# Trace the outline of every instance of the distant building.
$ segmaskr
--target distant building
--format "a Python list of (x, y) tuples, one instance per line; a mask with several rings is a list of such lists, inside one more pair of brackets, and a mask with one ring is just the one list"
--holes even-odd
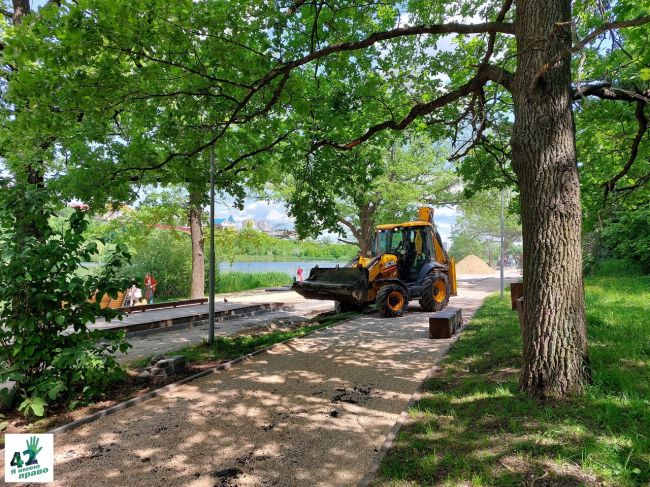
[(80, 202), (76, 202), (67, 203), (69, 204), (67, 206), (74, 209), (79, 209), (83, 211), (85, 211), (89, 210), (89, 205), (88, 205), (84, 203)]
[(262, 220), (259, 220), (255, 222), (256, 226), (260, 231), (268, 233), (270, 230), (271, 232), (271, 228), (267, 222)]
[(230, 216), (226, 218), (215, 218), (214, 221), (215, 228), (235, 228), (236, 226), (235, 221), (232, 216)]
[(134, 210), (134, 208), (126, 204), (122, 204), (117, 208), (114, 209), (107, 205), (107, 213), (103, 214), (100, 218), (100, 220), (109, 221), (119, 218), (123, 216), (127, 213)]
[(257, 227), (255, 220), (251, 219), (247, 219), (242, 222), (242, 228), (252, 229)]

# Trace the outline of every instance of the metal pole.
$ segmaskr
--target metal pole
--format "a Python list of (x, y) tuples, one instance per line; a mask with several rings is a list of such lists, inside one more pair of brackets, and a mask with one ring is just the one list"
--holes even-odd
[(209, 345), (211, 348), (214, 344), (215, 324), (215, 249), (214, 230), (215, 208), (215, 163), (214, 146), (211, 146), (210, 153), (210, 234), (209, 257)]
[(501, 204), (500, 223), (501, 235), (500, 246), (501, 250), (500, 255), (500, 295), (502, 299), (504, 295), (504, 245), (505, 241), (504, 236), (504, 192), (502, 188), (501, 193)]

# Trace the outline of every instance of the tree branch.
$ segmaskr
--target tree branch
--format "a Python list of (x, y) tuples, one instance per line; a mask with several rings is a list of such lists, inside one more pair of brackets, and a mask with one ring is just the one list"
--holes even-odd
[(339, 217), (338, 222), (347, 227), (350, 229), (353, 235), (357, 240), (357, 241), (361, 241), (361, 233), (359, 229), (350, 222), (344, 218), (340, 218)]
[(625, 21), (617, 21), (606, 23), (597, 28), (572, 47), (562, 50), (546, 63), (542, 67), (534, 79), (538, 79), (544, 76), (546, 72), (555, 67), (561, 61), (565, 58), (583, 49), (592, 41), (602, 34), (608, 31), (624, 28), (639, 26), (650, 23), (650, 16), (638, 16), (637, 18)]
[(614, 87), (609, 83), (594, 83), (573, 87), (572, 99), (575, 101), (588, 96), (594, 96), (602, 99), (632, 102), (642, 101), (646, 103), (650, 102), (650, 89), (646, 90), (631, 90)]
[(648, 120), (644, 112), (646, 105), (646, 101), (637, 101), (636, 118), (638, 125), (637, 133), (633, 140), (628, 160), (622, 170), (612, 178), (601, 185), (605, 188), (605, 201), (609, 193), (614, 189), (616, 184), (622, 177), (626, 175), (634, 163), (637, 157), (640, 143), (648, 128)]
[(413, 106), (407, 115), (401, 121), (389, 120), (375, 125), (371, 127), (361, 136), (346, 144), (341, 144), (327, 140), (318, 142), (312, 146), (312, 151), (324, 146), (331, 146), (343, 150), (350, 150), (369, 139), (377, 133), (387, 129), (399, 131), (403, 130), (419, 117), (429, 114), (438, 109), (462, 98), (471, 93), (479, 91), (489, 80), (500, 84), (510, 90), (513, 75), (507, 71), (497, 66), (491, 65), (486, 65), (469, 81), (465, 84), (427, 103), (420, 103)]

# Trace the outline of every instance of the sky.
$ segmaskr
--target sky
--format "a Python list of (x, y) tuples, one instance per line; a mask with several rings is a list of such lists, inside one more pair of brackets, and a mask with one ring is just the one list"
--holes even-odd
[[(294, 220), (289, 216), (283, 203), (273, 202), (267, 202), (263, 200), (246, 199), (244, 202), (244, 208), (242, 211), (235, 209), (224, 203), (218, 205), (215, 211), (217, 218), (232, 216), (236, 223), (242, 223), (247, 220), (264, 221), (272, 228), (293, 229), (294, 225)], [(434, 209), (434, 220), (443, 241), (444, 242), (450, 242), (450, 235), (451, 229), (456, 219), (457, 209), (448, 207), (439, 207)], [(332, 234), (324, 234), (323, 237), (327, 237), (334, 241), (338, 238), (338, 235)], [(415, 221), (418, 215), (412, 215)], [(394, 222), (377, 222), (380, 223), (396, 223)]]

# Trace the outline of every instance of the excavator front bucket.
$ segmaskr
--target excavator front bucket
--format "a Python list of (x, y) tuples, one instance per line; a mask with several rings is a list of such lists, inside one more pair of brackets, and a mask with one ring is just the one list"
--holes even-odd
[(316, 266), (310, 270), (309, 278), (304, 281), (298, 281), (294, 282), (292, 289), (301, 295), (309, 299), (329, 299), (337, 301), (360, 304), (365, 303), (368, 289), (368, 272), (366, 268), (356, 266), (350, 267), (321, 268)]

